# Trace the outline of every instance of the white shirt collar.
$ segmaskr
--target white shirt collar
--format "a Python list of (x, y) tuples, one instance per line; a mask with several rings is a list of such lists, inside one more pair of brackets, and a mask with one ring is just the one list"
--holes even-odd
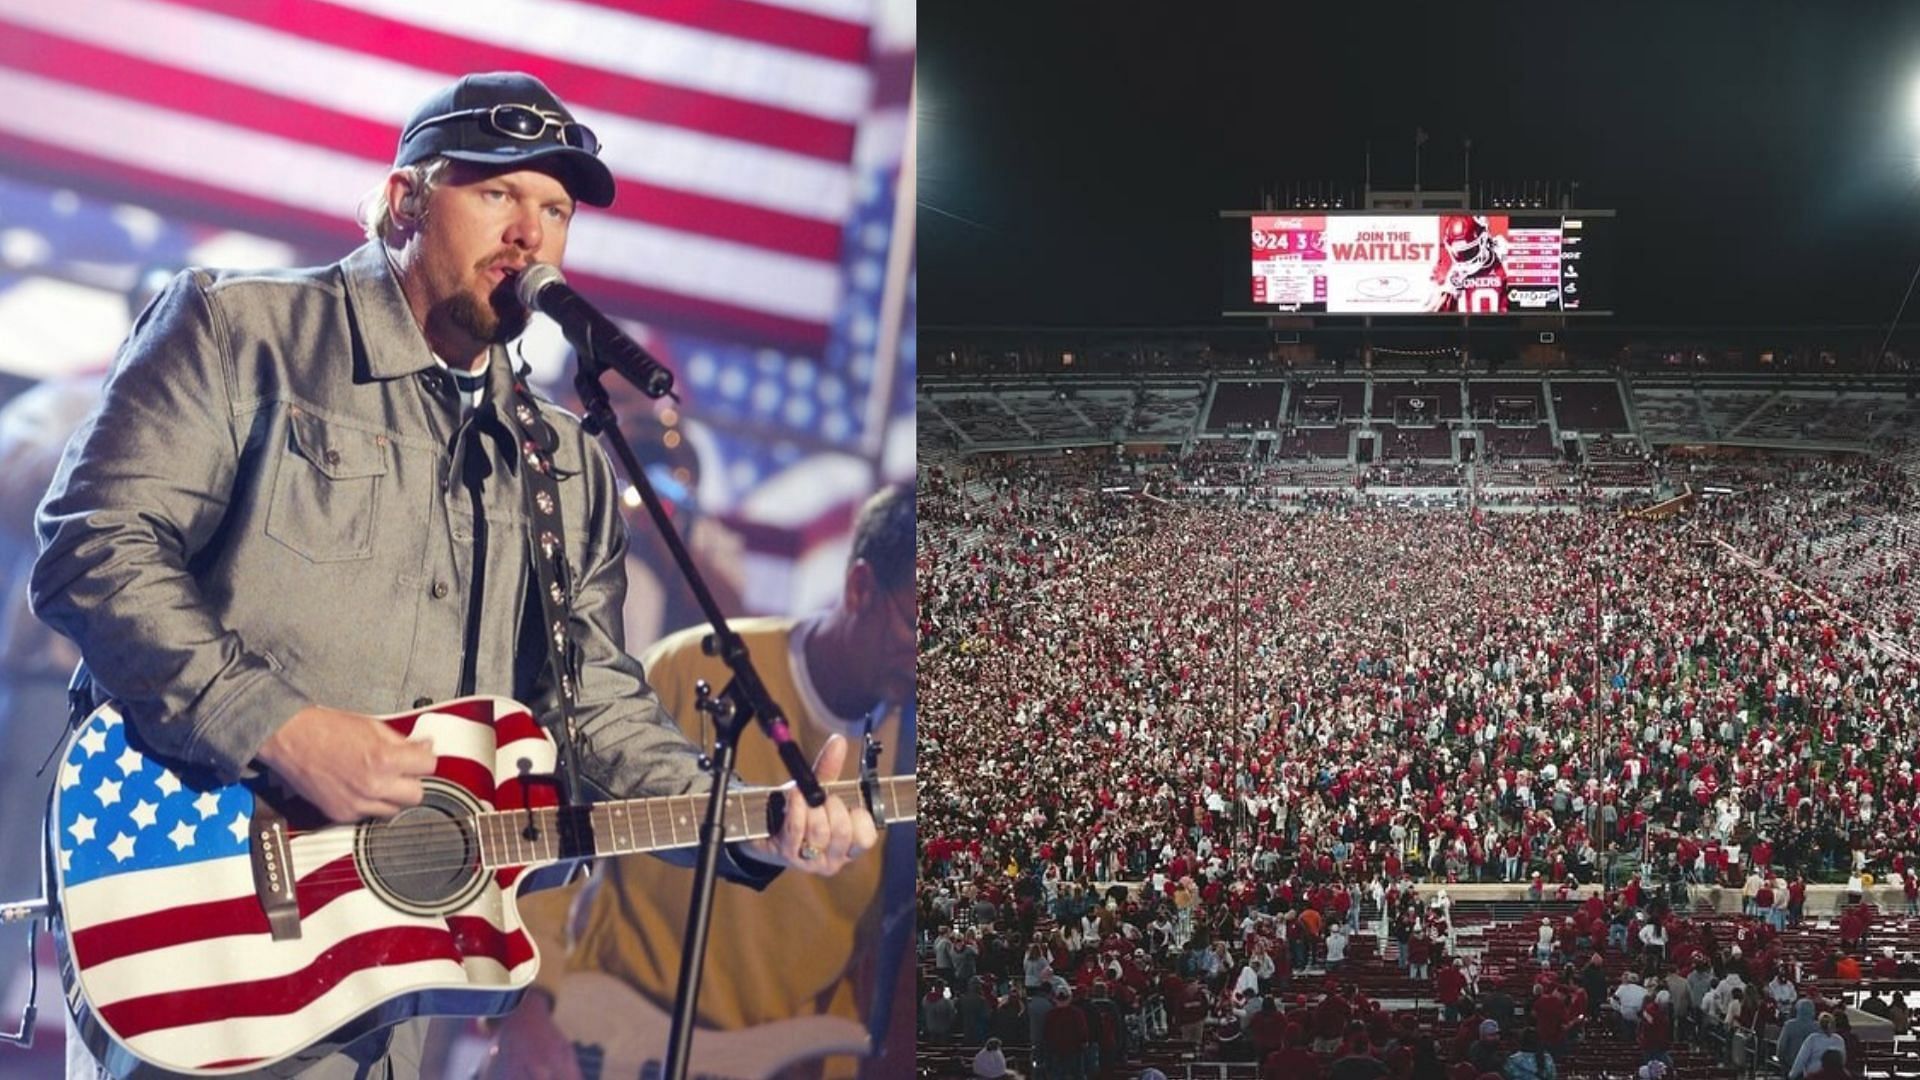
[(486, 394), (486, 376), (490, 366), (491, 354), (490, 349), (477, 367), (470, 371), (465, 371), (452, 367), (435, 353), (433, 357), (435, 363), (452, 376), (453, 384), (461, 402), (463, 417), (479, 404)]

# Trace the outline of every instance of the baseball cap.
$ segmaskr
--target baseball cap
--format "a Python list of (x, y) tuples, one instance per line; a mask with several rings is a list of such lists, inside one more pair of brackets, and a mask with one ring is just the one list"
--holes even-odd
[(393, 166), (414, 165), (435, 155), (485, 165), (524, 165), (543, 161), (554, 167), (569, 193), (582, 202), (603, 207), (612, 203), (616, 186), (609, 168), (597, 157), (598, 141), (538, 78), (517, 71), (468, 74), (425, 99), (414, 111), (403, 128)]

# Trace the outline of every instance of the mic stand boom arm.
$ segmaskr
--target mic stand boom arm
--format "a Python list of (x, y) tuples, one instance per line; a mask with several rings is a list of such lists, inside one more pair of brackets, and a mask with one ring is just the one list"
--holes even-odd
[[(726, 791), (736, 757), (738, 740), (747, 725), (757, 720), (774, 743), (809, 807), (822, 805), (826, 797), (780, 710), (752, 665), (742, 640), (730, 629), (620, 426), (601, 378), (608, 368), (597, 359), (591, 334), (569, 335), (579, 360), (574, 385), (584, 405), (583, 427), (589, 434), (606, 439), (643, 502), (654, 525), (712, 629), (702, 647), (727, 665), (733, 675), (717, 707), (709, 710), (715, 721), (715, 748), (710, 760), (712, 785), (701, 830), (663, 1080), (684, 1080), (687, 1072), (694, 1015), (704, 961), (720, 850), (725, 842)], [(657, 382), (637, 387), (654, 399), (671, 392)]]

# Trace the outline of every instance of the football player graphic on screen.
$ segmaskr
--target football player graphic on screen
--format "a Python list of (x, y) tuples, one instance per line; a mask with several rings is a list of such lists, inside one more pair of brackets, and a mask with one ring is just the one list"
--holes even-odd
[(1429, 299), (1427, 310), (1435, 312), (1499, 312), (1507, 310), (1505, 259), (1506, 237), (1493, 233), (1485, 216), (1447, 215), (1441, 219), (1441, 248), (1433, 274), (1434, 289)]

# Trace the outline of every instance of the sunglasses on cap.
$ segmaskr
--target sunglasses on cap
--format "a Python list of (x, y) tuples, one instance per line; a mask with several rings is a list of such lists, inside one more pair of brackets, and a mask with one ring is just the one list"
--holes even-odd
[(559, 128), (559, 143), (597, 155), (600, 145), (594, 133), (584, 125), (563, 119), (556, 115), (528, 105), (516, 104), (502, 104), (489, 107), (460, 110), (425, 119), (416, 124), (403, 135), (403, 142), (424, 127), (476, 117), (482, 127), (490, 133), (522, 141), (536, 141), (542, 139), (549, 127)]

